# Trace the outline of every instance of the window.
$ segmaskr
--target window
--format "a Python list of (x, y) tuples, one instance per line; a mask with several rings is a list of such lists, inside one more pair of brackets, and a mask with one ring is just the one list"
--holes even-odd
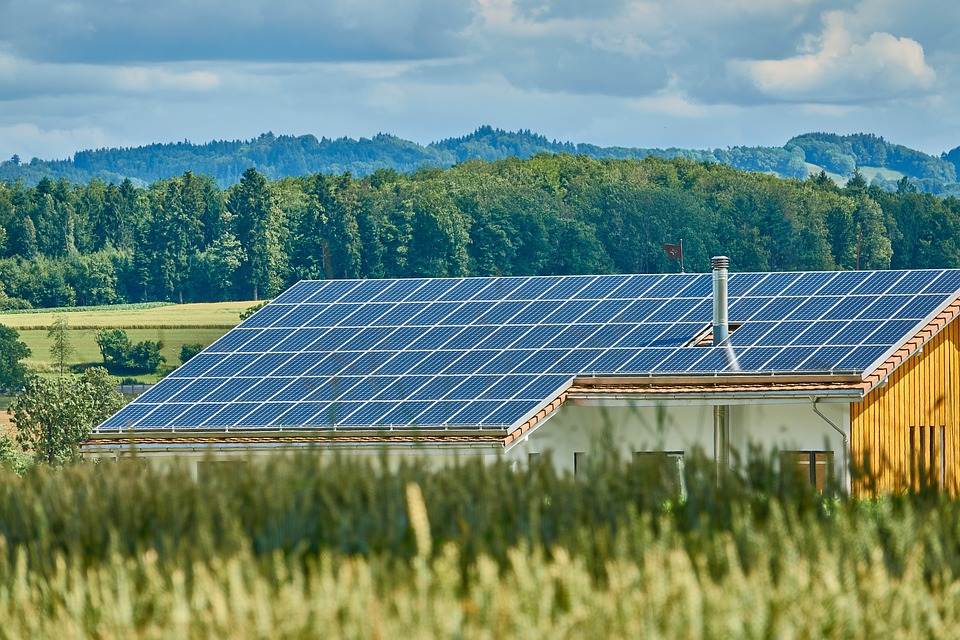
[(576, 476), (582, 474), (586, 468), (587, 462), (587, 452), (574, 452), (574, 475)]
[(639, 467), (641, 473), (646, 477), (657, 480), (666, 488), (675, 494), (686, 495), (684, 475), (684, 451), (638, 451), (633, 454), (635, 464)]
[(532, 465), (533, 464), (539, 463), (541, 454), (540, 452), (528, 452), (528, 463)]
[(782, 470), (785, 472), (791, 468), (795, 470), (799, 477), (821, 492), (825, 490), (833, 474), (833, 451), (788, 451), (781, 454)]
[(945, 426), (936, 427), (932, 426), (913, 426), (909, 427), (910, 449), (910, 476), (911, 485), (914, 489), (935, 488), (943, 489), (945, 485)]

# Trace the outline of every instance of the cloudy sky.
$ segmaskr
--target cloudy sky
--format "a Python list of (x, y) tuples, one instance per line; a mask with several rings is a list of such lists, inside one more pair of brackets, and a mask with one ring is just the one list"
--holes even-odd
[(463, 134), (484, 123), (505, 128), (529, 128), (555, 138), (608, 145), (709, 147), (748, 144), (778, 145), (804, 130), (869, 131), (935, 154), (960, 144), (960, 1), (851, 0), (843, 3), (812, 0), (74, 0), (0, 0), (0, 157), (67, 157), (76, 149), (166, 141), (247, 138), (263, 132), (359, 137), (385, 131), (422, 142)]

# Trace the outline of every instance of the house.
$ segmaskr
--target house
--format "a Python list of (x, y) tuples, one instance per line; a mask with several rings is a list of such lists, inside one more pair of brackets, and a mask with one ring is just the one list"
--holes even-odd
[(82, 448), (86, 456), (115, 457), (132, 452), (152, 458), (226, 459), (317, 446), (356, 453), (427, 454), (439, 462), (465, 455), (525, 459), (549, 450), (558, 466), (577, 469), (605, 429), (626, 454), (663, 456), (680, 465), (685, 454), (698, 445), (724, 463), (751, 444), (778, 451), (820, 486), (830, 474), (849, 486), (851, 466), (869, 461), (885, 463), (875, 476), (881, 488), (895, 490), (926, 479), (956, 492), (960, 478), (957, 431), (960, 413), (960, 270), (923, 270), (728, 274), (728, 259), (719, 256), (709, 274), (500, 277), (301, 281), (98, 427)]

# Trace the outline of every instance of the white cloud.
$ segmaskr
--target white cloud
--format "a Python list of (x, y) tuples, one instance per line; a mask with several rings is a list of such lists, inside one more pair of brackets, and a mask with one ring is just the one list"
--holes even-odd
[(818, 36), (805, 38), (798, 55), (781, 59), (753, 60), (738, 60), (730, 63), (734, 73), (742, 75), (760, 94), (774, 101), (804, 102), (825, 104), (875, 102), (927, 93), (934, 85), (937, 73), (927, 64), (921, 44), (910, 38), (898, 37), (886, 32), (874, 32), (859, 38), (846, 27), (844, 13), (830, 12), (824, 16), (823, 30)]
[(83, 127), (71, 129), (43, 129), (33, 123), (20, 123), (8, 126), (0, 126), (0, 138), (3, 142), (4, 149), (19, 155), (24, 162), (34, 157), (45, 158), (68, 158), (76, 150), (102, 147), (109, 145), (110, 137), (102, 129), (94, 127)]

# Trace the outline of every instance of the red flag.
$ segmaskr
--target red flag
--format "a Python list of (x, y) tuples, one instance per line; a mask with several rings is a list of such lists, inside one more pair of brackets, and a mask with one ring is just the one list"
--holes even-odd
[(683, 257), (682, 244), (663, 244), (662, 247), (665, 252), (670, 259), (678, 260), (682, 260)]

